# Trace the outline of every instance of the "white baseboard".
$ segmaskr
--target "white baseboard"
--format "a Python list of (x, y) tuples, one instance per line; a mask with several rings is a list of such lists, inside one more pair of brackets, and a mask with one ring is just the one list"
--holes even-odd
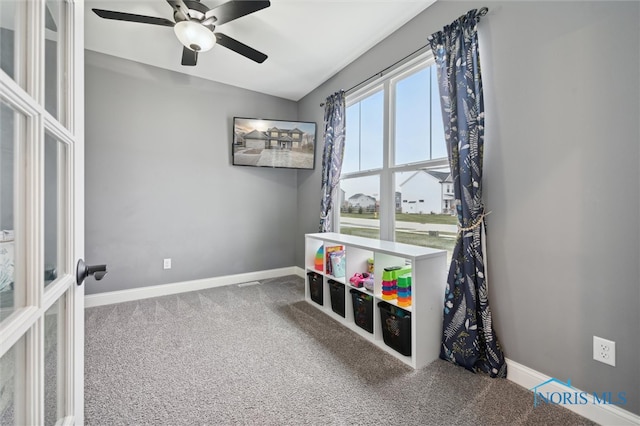
[[(589, 404), (579, 405), (563, 404), (562, 406), (584, 417), (602, 425), (631, 426), (636, 425), (640, 425), (640, 416), (623, 409), (618, 406), (601, 404)], [(511, 360), (507, 359), (508, 376), (507, 379), (529, 390), (551, 379), (551, 377)], [(550, 383), (546, 385), (546, 390), (552, 392), (565, 392), (568, 388), (556, 383)], [(565, 378), (558, 378), (558, 380), (568, 380)], [(574, 390), (578, 392), (582, 392), (578, 389)]]
[(305, 276), (305, 269), (296, 266), (292, 267), (295, 271), (295, 275), (297, 275), (302, 278), (306, 277)]
[(269, 279), (289, 275), (293, 275), (304, 276), (304, 269), (293, 266), (282, 268), (246, 273), (181, 282), (117, 291), (94, 294), (85, 296), (85, 308), (124, 302), (180, 293), (242, 283), (251, 281)]

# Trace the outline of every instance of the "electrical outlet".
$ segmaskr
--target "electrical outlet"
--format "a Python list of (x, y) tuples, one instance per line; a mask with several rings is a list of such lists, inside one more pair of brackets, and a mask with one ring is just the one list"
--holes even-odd
[(593, 338), (593, 359), (601, 362), (615, 367), (615, 342), (595, 336)]
[(163, 260), (165, 261), (164, 262), (163, 266), (165, 270), (170, 269), (171, 269), (171, 258), (167, 258)]

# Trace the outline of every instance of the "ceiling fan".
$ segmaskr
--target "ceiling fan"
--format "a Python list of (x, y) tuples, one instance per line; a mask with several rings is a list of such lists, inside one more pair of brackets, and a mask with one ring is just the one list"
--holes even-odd
[(217, 43), (258, 63), (262, 63), (267, 59), (266, 55), (220, 32), (213, 32), (217, 25), (221, 25), (246, 15), (253, 13), (270, 6), (270, 1), (232, 0), (210, 9), (198, 0), (167, 0), (173, 11), (174, 22), (168, 19), (100, 9), (92, 9), (100, 18), (173, 27), (177, 38), (184, 45), (181, 64), (185, 66), (196, 66), (198, 53), (208, 51)]

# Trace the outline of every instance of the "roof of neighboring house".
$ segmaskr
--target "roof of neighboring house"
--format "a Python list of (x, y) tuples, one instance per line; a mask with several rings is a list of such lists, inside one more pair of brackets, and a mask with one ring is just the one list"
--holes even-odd
[(451, 172), (431, 171), (424, 171), (427, 173), (436, 178), (441, 182), (452, 182), (451, 176)]
[(432, 177), (438, 180), (440, 182), (438, 183), (452, 182), (451, 173), (449, 172), (432, 171), (422, 170), (418, 170), (403, 182), (399, 186), (401, 187), (416, 176), (420, 174), (424, 174)]
[(253, 131), (246, 134), (244, 136), (245, 139), (261, 139), (263, 140), (268, 139), (264, 132), (261, 132), (257, 130), (253, 130)]
[(370, 199), (374, 201), (376, 200), (374, 197), (366, 195), (361, 193), (358, 193), (348, 198), (350, 200), (362, 197), (365, 197)]

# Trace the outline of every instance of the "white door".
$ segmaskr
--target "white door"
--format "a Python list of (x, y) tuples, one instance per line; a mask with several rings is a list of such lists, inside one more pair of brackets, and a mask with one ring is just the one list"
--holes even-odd
[(83, 424), (83, 363), (84, 327), (83, 307), (84, 287), (76, 285), (75, 271), (76, 260), (82, 257), (84, 248), (83, 185), (84, 133), (83, 0), (0, 0), (0, 315), (0, 425)]

